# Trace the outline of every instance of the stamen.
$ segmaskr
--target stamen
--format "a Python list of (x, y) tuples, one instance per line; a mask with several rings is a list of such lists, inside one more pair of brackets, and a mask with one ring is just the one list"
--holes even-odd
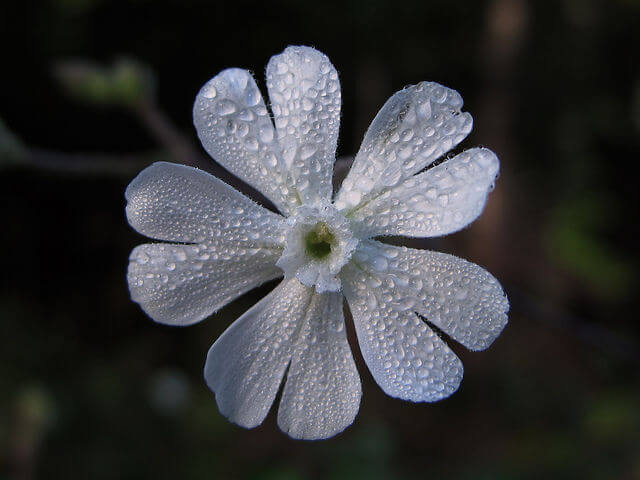
[(320, 222), (310, 231), (305, 235), (305, 244), (307, 253), (313, 258), (318, 259), (322, 259), (326, 257), (331, 253), (332, 245), (335, 240), (335, 237), (325, 222)]
[(287, 223), (289, 228), (286, 234), (285, 245), (282, 255), (275, 264), (284, 271), (286, 277), (297, 277), (299, 281), (308, 287), (314, 287), (318, 293), (339, 291), (341, 287), (341, 281), (339, 275), (342, 268), (349, 260), (358, 244), (358, 239), (351, 233), (349, 221), (337, 211), (327, 200), (306, 205), (302, 205), (296, 209), (293, 215), (288, 218)]

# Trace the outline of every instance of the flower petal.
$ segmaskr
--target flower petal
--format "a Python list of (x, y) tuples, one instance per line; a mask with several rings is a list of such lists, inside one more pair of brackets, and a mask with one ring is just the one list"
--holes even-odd
[(336, 207), (341, 210), (351, 210), (369, 200), (386, 189), (396, 186), (428, 165), (458, 144), (468, 135), (472, 127), (472, 117), (467, 113), (461, 113), (462, 99), (457, 92), (436, 83), (424, 82), (397, 92), (389, 99), (376, 116), (368, 130), (352, 167), (336, 197)]
[(289, 213), (298, 202), (294, 191), (288, 187), (281, 149), (275, 134), (273, 125), (261, 94), (252, 75), (246, 70), (231, 68), (223, 71), (204, 85), (198, 94), (193, 109), (193, 120), (199, 137), (206, 151), (219, 163), (231, 172), (260, 191), (274, 203), (284, 214)]
[(300, 329), (304, 319), (308, 314), (310, 305), (314, 295), (313, 290), (300, 284), (296, 279), (285, 280), (268, 295), (234, 322), (213, 345), (209, 351), (205, 367), (205, 379), (209, 387), (215, 394), (217, 403), (221, 413), (230, 420), (246, 428), (252, 428), (262, 423), (274, 400), (293, 353), (296, 336)]
[(361, 256), (343, 269), (344, 292), (351, 310), (362, 355), (375, 380), (388, 395), (416, 402), (433, 402), (449, 396), (457, 390), (463, 375), (463, 367), (459, 359), (428, 325), (414, 313), (414, 300), (395, 288), (394, 282), (383, 282), (389, 278), (359, 267), (368, 260)]
[(466, 151), (422, 173), (409, 178), (400, 185), (387, 190), (350, 214), (350, 218), (360, 227), (362, 235), (370, 237), (381, 235), (401, 235), (415, 237), (430, 237), (448, 234), (460, 230), (475, 220), (481, 213), (499, 170), (499, 160), (493, 152), (484, 148), (475, 148)]
[(369, 273), (377, 277), (386, 285), (393, 284), (396, 292), (413, 302), (412, 309), (424, 317), (454, 339), (472, 350), (483, 350), (489, 347), (507, 325), (509, 305), (500, 283), (487, 271), (475, 264), (445, 253), (392, 246), (373, 241), (362, 242), (358, 255), (360, 265), (369, 266)]
[(127, 276), (132, 299), (153, 319), (158, 322), (171, 325), (183, 326), (192, 324), (206, 318), (237, 297), (267, 281), (282, 276), (282, 271), (274, 265), (280, 254), (279, 250), (263, 248), (246, 248), (228, 245), (222, 250), (216, 245), (144, 244), (137, 247), (132, 251)]
[(347, 339), (343, 313), (343, 293), (315, 294), (308, 311), (314, 315), (308, 315), (300, 333), (300, 337), (291, 362), (278, 413), (278, 423), (281, 429), (294, 438), (307, 440), (328, 438), (340, 432), (353, 423), (359, 408), (361, 393), (360, 380)]
[(304, 204), (319, 198), (330, 200), (332, 193), (332, 178), (340, 119), (341, 94), (338, 76), (335, 68), (324, 54), (310, 47), (296, 46), (288, 47), (282, 54), (271, 57), (267, 69), (267, 84), (279, 141), (288, 168), (295, 182), (295, 186)]
[(284, 218), (263, 208), (217, 178), (203, 171), (187, 166), (163, 162), (157, 162), (146, 168), (128, 185), (125, 196), (127, 200), (126, 213), (130, 225), (139, 232), (154, 239), (178, 242), (203, 243), (221, 246), (223, 250), (217, 252), (222, 255), (226, 246), (260, 247), (279, 248), (284, 240), (281, 233)]

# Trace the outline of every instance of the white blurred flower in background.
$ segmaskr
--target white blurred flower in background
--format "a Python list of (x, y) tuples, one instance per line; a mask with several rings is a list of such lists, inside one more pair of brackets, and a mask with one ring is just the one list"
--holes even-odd
[(157, 322), (173, 325), (189, 325), (204, 319), (245, 292), (269, 280), (284, 276), (280, 285), (232, 324), (209, 350), (204, 375), (223, 415), (247, 429), (261, 424), (285, 381), (278, 412), (279, 427), (294, 438), (319, 439), (331, 437), (352, 423), (360, 406), (361, 384), (347, 339), (343, 313), (343, 294), (351, 310), (362, 356), (378, 384), (391, 396), (416, 402), (441, 400), (456, 391), (464, 374), (460, 360), (431, 327), (429, 322), (471, 350), (487, 349), (507, 323), (508, 302), (498, 281), (481, 267), (448, 254), (388, 245), (374, 238), (388, 236), (437, 237), (461, 230), (480, 215), (499, 169), (499, 160), (490, 150), (473, 147), (433, 167), (433, 163), (461, 142), (472, 129), (471, 115), (461, 112), (462, 99), (457, 92), (435, 83), (424, 82), (395, 93), (373, 120), (346, 179), (334, 198), (331, 186), (340, 118), (341, 93), (337, 72), (326, 56), (310, 47), (291, 47), (271, 58), (266, 70), (271, 116), (251, 74), (244, 69), (223, 70), (200, 90), (194, 106), (194, 120), (202, 145), (216, 161), (270, 198), (281, 214), (263, 208), (213, 176), (198, 169), (169, 163), (154, 163), (135, 178), (126, 190), (128, 222), (139, 232), (156, 240), (176, 243), (152, 243), (139, 246), (131, 253), (128, 277), (131, 296)]

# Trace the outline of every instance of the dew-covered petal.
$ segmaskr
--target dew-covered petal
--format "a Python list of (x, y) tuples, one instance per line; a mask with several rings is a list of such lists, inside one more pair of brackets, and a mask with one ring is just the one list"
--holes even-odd
[(293, 352), (295, 336), (306, 314), (313, 295), (313, 290), (300, 284), (296, 279), (285, 280), (268, 295), (234, 322), (213, 345), (209, 351), (206, 362), (204, 375), (209, 388), (214, 392), (220, 412), (231, 421), (247, 428), (252, 428), (262, 423), (274, 400)]
[(507, 325), (508, 317), (509, 303), (499, 282), (487, 271), (475, 264), (446, 253), (392, 246), (373, 241), (361, 242), (358, 261), (369, 273), (377, 278), (386, 286), (393, 286), (395, 294), (407, 299), (412, 303), (412, 309), (457, 341), (472, 350), (483, 350), (489, 347)]
[(338, 75), (334, 67), (326, 56), (313, 48), (301, 46), (293, 46), (287, 48), (282, 54), (272, 57), (267, 67), (267, 85), (278, 137), (282, 149), (283, 157), (294, 180), (296, 189), (305, 204), (318, 198), (330, 199), (332, 192), (332, 176), (336, 150), (340, 118), (341, 94)]
[(153, 320), (165, 324), (181, 326), (190, 325), (209, 316), (237, 297), (267, 281), (281, 276), (282, 272), (275, 264), (281, 252), (277, 249), (259, 248), (245, 248), (240, 245), (235, 246), (229, 245), (222, 250), (217, 245), (190, 245), (157, 243), (140, 245), (131, 252), (127, 277), (131, 296)]
[(156, 162), (144, 170), (128, 185), (125, 196), (127, 200), (126, 213), (130, 225), (139, 232), (154, 239), (176, 242), (203, 243), (220, 246), (219, 254), (224, 254), (226, 246), (240, 246), (248, 248), (278, 247), (283, 243), (282, 230), (284, 218), (263, 208), (217, 178), (201, 170), (187, 166), (163, 162)]
[(221, 413), (234, 422), (249, 429), (261, 424), (270, 409), (296, 347), (300, 333), (310, 319), (317, 316), (318, 301), (313, 289), (305, 286), (295, 279), (286, 279), (267, 296), (233, 323), (214, 344), (209, 351), (205, 367), (205, 379), (210, 389), (214, 392)]
[[(343, 269), (342, 276), (345, 294), (353, 317), (359, 344), (364, 359), (375, 380), (388, 395), (416, 402), (433, 402), (449, 396), (457, 390), (463, 375), (463, 366), (459, 359), (428, 325), (414, 311), (414, 300), (396, 288), (395, 283), (384, 281), (390, 278), (370, 272), (360, 266), (368, 260), (361, 255)], [(379, 263), (375, 268), (383, 267)]]
[(343, 313), (343, 297), (341, 293), (315, 294), (309, 309), (314, 315), (308, 315), (304, 324), (292, 359), (278, 412), (278, 423), (281, 429), (294, 438), (311, 440), (328, 438), (340, 432), (352, 424), (359, 408), (361, 393), (361, 384), (347, 339)]
[(409, 178), (399, 185), (385, 191), (349, 215), (361, 235), (371, 237), (379, 235), (400, 235), (414, 237), (430, 237), (444, 235), (460, 230), (475, 220), (481, 213), (499, 170), (499, 160), (493, 152), (484, 148), (475, 148), (466, 151), (422, 173)]
[(336, 208), (349, 211), (362, 204), (386, 189), (394, 187), (421, 170), (454, 147), (466, 137), (472, 128), (472, 119), (469, 114), (461, 112), (463, 101), (457, 92), (436, 83), (423, 82), (399, 91), (388, 100), (374, 119), (367, 132), (352, 167), (336, 197)]
[(261, 94), (252, 75), (246, 70), (232, 68), (223, 71), (204, 85), (198, 94), (193, 109), (193, 119), (199, 137), (205, 149), (214, 159), (228, 170), (260, 191), (276, 205), (283, 213), (288, 214), (298, 202), (292, 189), (288, 187), (281, 149), (275, 134), (274, 127)]

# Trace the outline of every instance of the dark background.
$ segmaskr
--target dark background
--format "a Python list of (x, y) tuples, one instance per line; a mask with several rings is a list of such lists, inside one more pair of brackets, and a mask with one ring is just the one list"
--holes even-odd
[[(329, 1), (249, 2), (200, 0), (45, 0), (37, 2), (4, 1), (0, 7), (0, 272), (0, 479), (56, 478), (75, 479), (183, 478), (332, 479), (425, 478), (488, 479), (537, 478), (640, 479), (640, 327), (638, 321), (638, 176), (633, 169), (640, 153), (640, 2), (635, 0)], [(341, 74), (343, 100), (339, 155), (354, 155), (373, 115), (392, 93), (409, 84), (432, 79), (460, 91), (476, 124), (462, 148), (485, 145), (501, 157), (502, 172), (483, 216), (467, 230), (443, 239), (411, 243), (450, 252), (484, 266), (501, 281), (511, 301), (510, 324), (490, 349), (476, 354), (454, 346), (465, 366), (465, 378), (458, 393), (438, 404), (413, 404), (390, 398), (378, 388), (355, 349), (364, 389), (361, 410), (353, 426), (334, 439), (320, 442), (294, 442), (277, 429), (273, 411), (263, 426), (247, 432), (223, 419), (201, 377), (208, 346), (238, 316), (273, 287), (272, 283), (235, 301), (212, 318), (186, 329), (155, 325), (129, 298), (125, 277), (129, 250), (146, 240), (126, 225), (123, 190), (139, 170), (158, 158), (201, 165), (222, 176), (218, 167), (205, 159), (191, 124), (191, 107), (199, 87), (223, 68), (235, 66), (253, 70), (262, 88), (267, 60), (290, 44), (311, 44), (327, 54)]]

